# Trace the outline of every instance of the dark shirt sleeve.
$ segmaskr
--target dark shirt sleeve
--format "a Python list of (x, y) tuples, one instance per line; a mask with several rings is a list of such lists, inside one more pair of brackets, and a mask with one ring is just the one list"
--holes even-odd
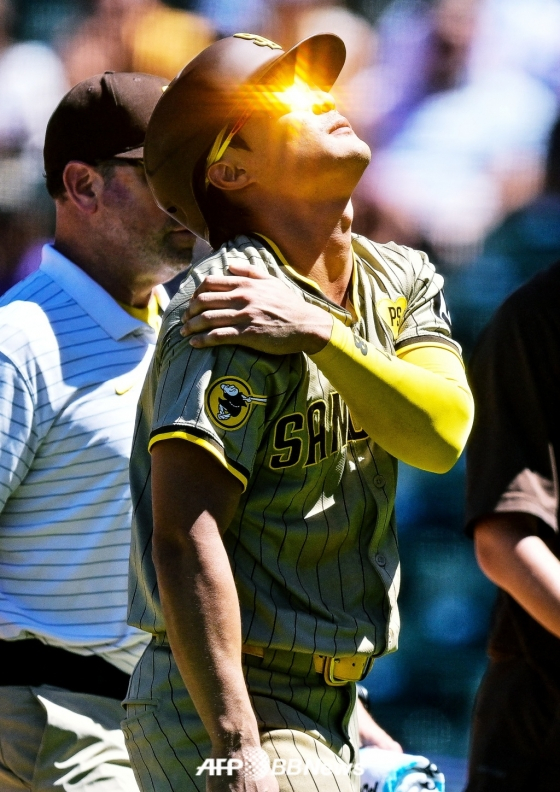
[(472, 532), (473, 523), (483, 515), (494, 512), (517, 511), (533, 514), (556, 532), (558, 498), (554, 449), (557, 445), (555, 416), (559, 406), (560, 376), (559, 365), (560, 339), (557, 315), (557, 304), (553, 304), (547, 289), (547, 279), (539, 278), (517, 291), (500, 309), (483, 335), (474, 355), (470, 371), (476, 409), (475, 422), (467, 452), (467, 492), (466, 515), (467, 532)]

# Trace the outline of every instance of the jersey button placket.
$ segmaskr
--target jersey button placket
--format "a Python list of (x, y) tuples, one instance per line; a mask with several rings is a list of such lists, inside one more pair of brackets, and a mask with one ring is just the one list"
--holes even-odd
[(380, 567), (384, 567), (386, 563), (386, 558), (383, 554), (379, 553), (377, 553), (375, 557), (376, 562)]

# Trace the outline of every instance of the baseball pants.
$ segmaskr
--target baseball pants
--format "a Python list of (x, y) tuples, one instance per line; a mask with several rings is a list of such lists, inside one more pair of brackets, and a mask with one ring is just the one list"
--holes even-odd
[[(245, 655), (243, 669), (260, 730), (262, 747), (266, 751), (282, 792), (359, 792), (359, 753), (354, 683), (332, 688), (313, 669), (311, 655), (266, 649), (263, 658)], [(183, 683), (169, 647), (160, 639), (154, 639), (144, 653), (132, 676), (127, 701), (127, 716), (122, 724), (133, 769), (141, 792), (205, 792), (207, 770), (201, 768), (211, 754), (210, 741)]]
[(116, 699), (69, 691), (59, 688), (43, 685), (38, 687), (22, 686), (0, 686), (0, 792), (46, 792), (54, 789), (66, 792), (138, 792), (119, 724), (122, 717), (122, 707)]

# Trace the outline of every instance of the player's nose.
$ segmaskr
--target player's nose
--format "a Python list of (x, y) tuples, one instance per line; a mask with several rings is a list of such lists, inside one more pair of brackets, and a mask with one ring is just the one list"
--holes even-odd
[(318, 90), (313, 92), (314, 95), (311, 107), (313, 113), (318, 115), (326, 113), (336, 109), (336, 104), (332, 95), (324, 91)]

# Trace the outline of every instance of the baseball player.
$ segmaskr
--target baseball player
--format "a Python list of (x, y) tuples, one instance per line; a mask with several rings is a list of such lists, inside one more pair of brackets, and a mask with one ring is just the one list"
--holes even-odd
[(135, 773), (142, 790), (358, 790), (355, 683), (369, 672), (375, 657), (397, 648), (399, 565), (393, 508), (398, 458), (432, 471), (447, 471), (458, 457), (470, 428), (472, 404), (457, 345), (451, 339), (441, 280), (424, 254), (392, 244), (382, 246), (351, 234), (351, 194), (369, 160), (369, 150), (336, 109), (330, 91), (346, 57), (342, 41), (329, 33), (309, 38), (286, 53), (272, 41), (240, 33), (213, 44), (188, 64), (163, 95), (150, 122), (145, 150), (147, 176), (160, 207), (212, 244), (216, 251), (193, 269), (167, 311), (154, 362), (143, 391), (131, 464), (131, 482), (135, 504), (130, 589), (130, 622), (153, 635), (131, 681), (124, 729)]

